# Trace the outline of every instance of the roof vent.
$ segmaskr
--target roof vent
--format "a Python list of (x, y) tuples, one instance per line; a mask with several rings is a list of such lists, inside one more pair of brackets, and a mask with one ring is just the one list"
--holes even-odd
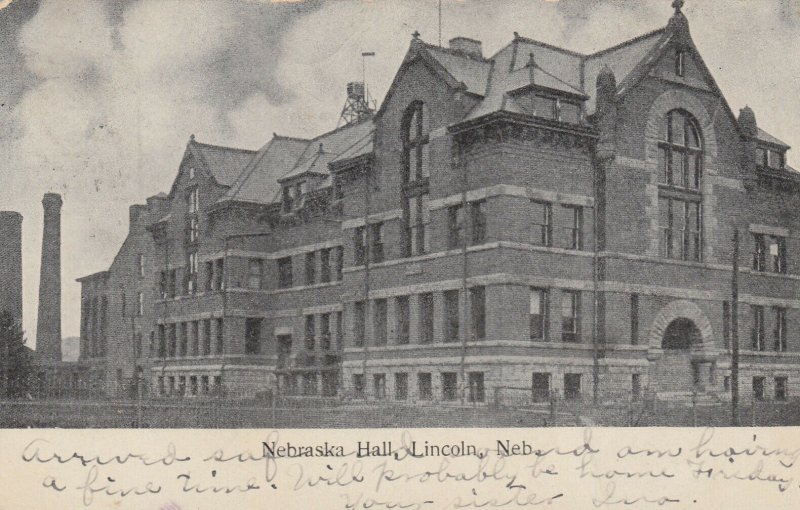
[(449, 48), (477, 58), (483, 58), (482, 51), (482, 43), (480, 41), (465, 37), (456, 37), (449, 40)]

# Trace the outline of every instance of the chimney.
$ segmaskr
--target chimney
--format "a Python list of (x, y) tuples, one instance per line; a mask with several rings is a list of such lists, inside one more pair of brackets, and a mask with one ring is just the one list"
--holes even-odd
[(480, 41), (465, 37), (456, 37), (449, 40), (449, 47), (451, 50), (455, 50), (470, 56), (481, 59), (483, 58), (482, 51), (482, 43)]
[(22, 267), (21, 232), (23, 216), (19, 213), (12, 211), (0, 211), (0, 312), (9, 312), (20, 324), (22, 320)]
[(61, 278), (60, 255), (61, 233), (60, 223), (62, 200), (60, 195), (55, 193), (46, 193), (43, 198), (44, 216), (40, 276), (36, 346), (36, 352), (43, 361), (56, 362), (61, 361)]

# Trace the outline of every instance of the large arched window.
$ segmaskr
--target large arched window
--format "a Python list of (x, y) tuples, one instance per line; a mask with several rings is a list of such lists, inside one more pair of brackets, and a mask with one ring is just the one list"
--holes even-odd
[(659, 168), (661, 183), (659, 197), (660, 223), (662, 234), (662, 253), (665, 257), (683, 260), (702, 261), (702, 202), (703, 150), (702, 135), (695, 119), (684, 110), (673, 110), (666, 115), (662, 141), (659, 144)]
[(403, 180), (402, 198), (404, 229), (404, 240), (403, 247), (405, 256), (421, 255), (427, 251), (428, 240), (425, 227), (428, 222), (428, 186), (429, 168), (428, 145), (428, 121), (427, 110), (423, 102), (415, 101), (407, 108), (402, 120), (403, 172), (402, 176)]
[(660, 144), (660, 165), (662, 172), (662, 182), (671, 186), (694, 189), (699, 189), (702, 179), (703, 152), (701, 134), (696, 122), (692, 116), (683, 110), (673, 110), (667, 114), (664, 139)]

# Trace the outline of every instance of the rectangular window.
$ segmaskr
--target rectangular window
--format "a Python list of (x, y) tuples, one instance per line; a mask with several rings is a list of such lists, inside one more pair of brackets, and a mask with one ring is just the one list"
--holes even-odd
[(769, 149), (768, 154), (768, 167), (776, 169), (782, 169), (784, 166), (784, 160), (783, 153)]
[(486, 202), (482, 200), (473, 202), (470, 205), (471, 225), (472, 229), (471, 234), (471, 244), (476, 245), (483, 244), (486, 240), (487, 231), (486, 206)]
[(752, 266), (753, 270), (762, 272), (767, 270), (766, 257), (766, 247), (765, 236), (762, 234), (753, 234), (754, 249), (753, 254), (753, 262)]
[(663, 237), (662, 242), (662, 253), (664, 257), (690, 261), (702, 261), (702, 206), (699, 202), (680, 200), (671, 198), (661, 197), (659, 200), (661, 229)]
[(317, 394), (317, 374), (313, 372), (307, 372), (302, 374), (302, 391), (304, 396), (311, 396)]
[(216, 333), (216, 354), (223, 354), (224, 348), (224, 322), (222, 318), (218, 318), (216, 321), (217, 330)]
[(635, 399), (639, 399), (641, 396), (641, 374), (631, 374), (631, 383), (632, 397)]
[(279, 258), (277, 262), (278, 266), (278, 284), (279, 288), (288, 288), (292, 287), (293, 283), (292, 258), (290, 257)]
[(562, 206), (568, 215), (567, 219), (569, 223), (564, 227), (566, 234), (565, 244), (564, 247), (571, 250), (581, 250), (583, 246), (582, 238), (583, 220), (583, 212), (582, 207), (576, 206)]
[(144, 293), (142, 292), (138, 292), (137, 295), (137, 316), (141, 317), (142, 316), (144, 315)]
[(341, 352), (343, 343), (343, 333), (344, 329), (343, 324), (343, 313), (340, 311), (336, 311), (336, 350)]
[(353, 386), (354, 396), (357, 398), (365, 398), (365, 387), (364, 374), (353, 374)]
[(773, 309), (775, 318), (773, 335), (774, 341), (774, 350), (777, 352), (786, 352), (787, 348), (786, 319), (786, 308), (774, 307)]
[(534, 372), (532, 375), (532, 402), (545, 402), (550, 399), (551, 385), (551, 375), (548, 373), (542, 373)]
[(212, 342), (211, 334), (211, 319), (205, 319), (203, 322), (203, 342), (202, 355), (211, 355), (211, 340)]
[(419, 329), (420, 343), (432, 343), (434, 334), (434, 300), (432, 292), (419, 295), (419, 321), (420, 319)]
[(581, 397), (581, 374), (567, 373), (569, 374), (564, 374), (564, 398), (567, 400), (579, 400)]
[(205, 279), (204, 288), (205, 291), (210, 291), (214, 290), (214, 261), (206, 261), (204, 264)]
[(464, 238), (464, 217), (463, 208), (461, 204), (448, 207), (448, 249), (454, 249), (463, 246)]
[(251, 258), (248, 264), (248, 277), (247, 284), (249, 289), (258, 290), (262, 288), (263, 282), (263, 259)]
[(245, 353), (254, 355), (259, 354), (261, 349), (260, 346), (262, 318), (247, 318), (245, 321)]
[(374, 329), (375, 345), (386, 345), (387, 341), (387, 319), (388, 315), (387, 306), (387, 299), (378, 299), (374, 301)]
[(406, 222), (405, 229), (404, 256), (409, 256), (422, 255), (428, 251), (428, 240), (426, 232), (426, 226), (429, 222), (428, 194), (422, 194), (405, 199), (404, 205), (404, 218)]
[(203, 395), (207, 395), (209, 393), (210, 387), (209, 381), (209, 377), (208, 375), (205, 375), (201, 376), (201, 391)]
[(187, 294), (193, 294), (197, 289), (198, 256), (197, 252), (189, 252), (187, 260), (187, 272), (185, 280), (185, 290)]
[(788, 377), (784, 376), (779, 376), (774, 378), (775, 388), (775, 400), (780, 401), (786, 401), (788, 397)]
[(458, 400), (457, 373), (453, 372), (445, 372), (441, 374), (442, 382), (442, 399), (446, 401), (453, 401)]
[(764, 310), (763, 306), (753, 305), (751, 306), (752, 320), (751, 331), (752, 347), (754, 351), (764, 351), (766, 347), (764, 335), (765, 333), (764, 314)]
[(336, 281), (341, 281), (343, 278), (344, 259), (343, 254), (343, 247), (338, 245), (335, 249), (336, 269)]
[(305, 325), (304, 329), (305, 335), (304, 337), (305, 341), (305, 346), (306, 350), (315, 350), (316, 336), (315, 319), (314, 315), (305, 315)]
[(361, 226), (354, 229), (354, 265), (358, 266), (366, 264), (366, 258), (367, 242), (366, 235), (367, 231), (365, 226)]
[(158, 395), (163, 396), (166, 394), (165, 381), (165, 377), (163, 376), (158, 376)]
[(327, 283), (331, 281), (331, 267), (330, 263), (331, 249), (328, 248), (320, 250), (320, 283)]
[(410, 340), (410, 302), (408, 296), (400, 296), (396, 298), (397, 316), (397, 344), (408, 344)]
[(477, 403), (478, 402), (485, 402), (484, 372), (470, 372), (468, 375), (468, 388), (469, 392), (468, 394), (469, 402)]
[(213, 378), (213, 392), (218, 395), (221, 394), (222, 388), (222, 376), (220, 375), (214, 375)]
[(767, 158), (767, 150), (763, 148), (759, 147), (756, 150), (756, 166), (767, 166), (768, 161)]
[(365, 342), (366, 330), (366, 307), (364, 301), (359, 301), (354, 303), (354, 346), (363, 346)]
[(637, 345), (639, 342), (639, 294), (631, 294), (630, 299), (630, 336), (632, 345)]
[(173, 269), (169, 271), (168, 278), (168, 294), (170, 298), (176, 297), (178, 285), (177, 284), (177, 269)]
[(331, 349), (331, 340), (330, 317), (330, 313), (325, 313), (320, 315), (320, 343), (322, 350), (327, 351)]
[(189, 243), (196, 243), (199, 238), (199, 219), (195, 216), (190, 216), (187, 226), (187, 237)]
[(770, 236), (768, 244), (769, 269), (773, 272), (778, 273), (786, 273), (786, 241), (784, 237), (780, 236)]
[(305, 281), (306, 285), (314, 285), (316, 281), (316, 253), (312, 251), (305, 254)]
[(546, 289), (530, 288), (529, 314), (530, 334), (530, 339), (538, 341), (547, 341), (547, 315), (548, 295)]
[(178, 376), (178, 385), (177, 394), (182, 397), (186, 395), (186, 376)]
[(534, 115), (545, 119), (556, 120), (557, 116), (556, 107), (556, 99), (553, 98), (536, 95), (533, 100)]
[(484, 340), (486, 337), (486, 311), (485, 288), (484, 286), (470, 288), (471, 324), (471, 335), (473, 340)]
[(144, 277), (145, 275), (145, 256), (142, 254), (138, 254), (137, 257), (137, 273), (139, 277)]
[(374, 263), (378, 263), (383, 262), (385, 258), (383, 242), (382, 239), (383, 223), (375, 223), (370, 225), (370, 249), (371, 261)]
[(561, 100), (559, 102), (559, 121), (574, 124), (580, 123), (580, 106), (577, 104)]
[(200, 333), (200, 321), (193, 321), (191, 324), (191, 354), (196, 357), (199, 353), (200, 345), (199, 337)]
[(200, 205), (199, 200), (199, 189), (195, 187), (188, 192), (187, 200), (188, 208), (189, 213), (198, 213)]
[(444, 292), (444, 342), (455, 342), (459, 341), (459, 290), (450, 290)]
[(432, 377), (431, 373), (417, 373), (418, 391), (418, 400), (430, 400), (433, 398), (432, 383)]
[(532, 244), (548, 247), (552, 246), (552, 204), (544, 202), (532, 201), (532, 236), (531, 240)]
[(180, 334), (179, 349), (178, 356), (183, 357), (187, 355), (188, 339), (188, 325), (185, 321), (180, 324)]
[(761, 401), (765, 400), (765, 377), (761, 376), (754, 376), (752, 382), (753, 398), (758, 401)]
[(408, 398), (408, 373), (394, 373), (395, 393), (395, 400), (404, 401)]
[(167, 353), (166, 326), (162, 324), (158, 326), (158, 357), (162, 358), (166, 357)]
[(216, 259), (216, 265), (214, 273), (214, 290), (220, 290), (225, 288), (224, 270), (224, 258)]
[(373, 379), (374, 391), (375, 399), (380, 400), (386, 400), (386, 378), (385, 374), (374, 374)]
[(292, 343), (292, 339), (291, 335), (277, 335), (277, 353), (278, 357), (277, 364), (277, 368), (280, 369), (287, 368), (288, 366), (291, 355)]
[(194, 376), (190, 376), (190, 394), (195, 397), (198, 393), (198, 380), (197, 376), (192, 375)]
[(562, 342), (580, 342), (580, 291), (562, 291), (561, 306), (562, 330)]
[(721, 304), (723, 305), (722, 314), (722, 319), (723, 323), (722, 327), (723, 345), (726, 350), (731, 348), (731, 311), (730, 302), (725, 301)]

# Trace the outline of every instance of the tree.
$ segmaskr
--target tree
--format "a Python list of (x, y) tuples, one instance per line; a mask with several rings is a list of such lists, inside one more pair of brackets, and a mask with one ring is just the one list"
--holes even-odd
[(0, 395), (4, 397), (18, 398), (24, 396), (28, 391), (34, 370), (32, 351), (25, 346), (25, 337), (20, 323), (12, 314), (6, 311), (0, 311)]

